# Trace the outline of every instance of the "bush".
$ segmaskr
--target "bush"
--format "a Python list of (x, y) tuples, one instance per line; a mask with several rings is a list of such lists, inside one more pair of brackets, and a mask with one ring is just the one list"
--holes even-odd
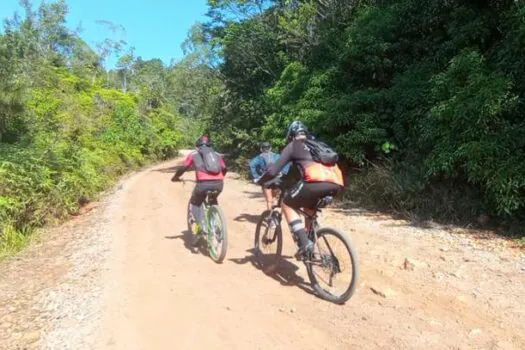
[(168, 157), (178, 148), (182, 139), (181, 133), (177, 130), (178, 118), (164, 109), (154, 109), (146, 115), (140, 115), (136, 96), (115, 90), (102, 88), (84, 81), (85, 90), (78, 91), (75, 81), (80, 79), (64, 71), (57, 71), (58, 79), (56, 85), (45, 88), (34, 89), (31, 98), (26, 105), (27, 132), (22, 141), (12, 144), (0, 144), (0, 248), (7, 253), (27, 242), (27, 236), (34, 228), (61, 220), (76, 212), (80, 206), (96, 198), (101, 191), (107, 188), (123, 173), (153, 161)]

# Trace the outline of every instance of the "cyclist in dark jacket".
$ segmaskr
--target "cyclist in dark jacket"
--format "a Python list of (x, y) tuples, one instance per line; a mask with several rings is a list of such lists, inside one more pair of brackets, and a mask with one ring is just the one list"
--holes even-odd
[[(272, 147), (270, 142), (261, 142), (260, 149), (261, 153), (252, 159), (249, 164), (250, 170), (250, 174), (256, 184), (258, 180), (268, 168), (272, 164), (278, 161), (280, 157), (279, 153), (272, 152)], [(290, 166), (288, 163), (281, 172), (280, 176), (277, 177), (261, 185), (266, 201), (268, 210), (272, 210), (273, 203), (275, 195), (275, 190), (280, 182), (281, 175), (286, 175), (288, 172)]]
[(313, 159), (310, 150), (305, 142), (309, 136), (308, 131), (304, 124), (299, 121), (294, 121), (289, 127), (287, 135), (287, 140), (288, 144), (282, 152), (281, 156), (277, 162), (269, 167), (268, 171), (260, 177), (258, 183), (264, 183), (276, 177), (283, 168), (290, 162), (298, 166), (301, 175), (301, 179), (287, 194), (283, 200), (282, 209), (292, 232), (298, 238), (299, 248), (296, 255), (299, 259), (306, 253), (312, 250), (313, 246), (312, 242), (307, 237), (304, 224), (296, 210), (300, 208), (308, 212), (312, 212), (321, 197), (330, 195), (335, 197), (340, 192), (344, 185), (341, 171), (337, 165), (331, 166), (327, 166), (317, 162)]

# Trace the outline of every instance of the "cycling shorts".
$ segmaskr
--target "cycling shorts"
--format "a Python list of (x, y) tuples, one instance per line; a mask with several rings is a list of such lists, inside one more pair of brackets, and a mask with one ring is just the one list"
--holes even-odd
[(190, 201), (190, 203), (194, 205), (199, 206), (205, 201), (207, 191), (212, 190), (216, 190), (220, 193), (222, 192), (224, 183), (222, 180), (214, 180), (210, 181), (205, 181), (197, 182), (192, 194)]
[(322, 197), (329, 196), (336, 197), (343, 188), (337, 184), (326, 182), (309, 183), (301, 181), (291, 188), (287, 193), (283, 200), (284, 204), (294, 209), (306, 208), (311, 209), (315, 208), (318, 202)]

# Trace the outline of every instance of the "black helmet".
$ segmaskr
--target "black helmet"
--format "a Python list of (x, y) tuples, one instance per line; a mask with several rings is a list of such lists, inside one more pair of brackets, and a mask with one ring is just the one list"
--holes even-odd
[(308, 131), (305, 125), (300, 121), (293, 121), (290, 125), (288, 129), (286, 140), (289, 142), (295, 137), (300, 134), (308, 135)]
[(260, 151), (263, 152), (267, 152), (271, 151), (272, 147), (271, 143), (269, 142), (261, 142), (260, 145)]
[(203, 135), (197, 140), (196, 145), (196, 147), (207, 146), (211, 146), (211, 141), (207, 135)]

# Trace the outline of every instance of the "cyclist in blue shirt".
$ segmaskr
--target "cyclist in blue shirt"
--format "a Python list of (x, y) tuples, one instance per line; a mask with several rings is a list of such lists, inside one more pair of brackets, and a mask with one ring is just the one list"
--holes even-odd
[[(272, 164), (276, 163), (281, 156), (277, 153), (272, 152), (272, 147), (270, 142), (262, 142), (260, 145), (260, 149), (261, 153), (255, 157), (249, 162), (250, 174), (254, 181), (257, 182), (262, 174), (269, 169), (267, 168)], [(262, 191), (266, 200), (268, 210), (272, 210), (272, 207), (275, 196), (275, 192), (281, 180), (281, 176), (288, 173), (290, 167), (290, 163), (285, 166), (277, 177), (269, 181), (262, 184)]]

